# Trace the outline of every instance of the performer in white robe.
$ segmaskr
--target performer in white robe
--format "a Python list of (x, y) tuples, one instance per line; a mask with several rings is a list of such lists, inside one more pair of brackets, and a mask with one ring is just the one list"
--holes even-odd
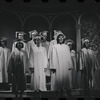
[[(40, 32), (40, 33), (42, 40), (42, 46), (46, 48), (47, 55), (48, 55), (49, 45), (51, 44), (47, 41), (47, 37), (48, 31), (44, 31)], [(50, 74), (49, 65), (48, 63), (46, 74), (46, 76), (50, 77)]]
[[(94, 88), (96, 89), (100, 89), (100, 78), (99, 80), (100, 73), (100, 69), (96, 70), (94, 74), (95, 74), (94, 77), (95, 77), (95, 81)], [(96, 56), (99, 66), (100, 68), (100, 47)]]
[(24, 45), (24, 46), (25, 47), (21, 48), (27, 52), (28, 52), (28, 49), (26, 43), (24, 42), (25, 40), (24, 39), (24, 35), (27, 34), (21, 31), (16, 31), (16, 35), (15, 33), (16, 37), (16, 39), (12, 46), (12, 51), (17, 50), (18, 50), (16, 47), (16, 45), (17, 41), (21, 41)]
[[(71, 89), (70, 76), (70, 70), (73, 68), (71, 59), (69, 46), (65, 45), (64, 42), (64, 36), (63, 34), (59, 34), (57, 37), (57, 44), (53, 45), (51, 55), (51, 63), (50, 68), (53, 73), (55, 73), (55, 81), (53, 77), (54, 84), (50, 84), (54, 86), (50, 86), (53, 87), (53, 90), (64, 90)], [(52, 81), (52, 76), (51, 79)]]
[[(54, 30), (54, 34), (53, 38), (55, 39), (51, 40), (48, 52), (48, 60), (50, 58), (52, 47), (53, 45), (57, 44), (57, 36), (60, 34), (64, 34), (59, 30)], [(64, 37), (65, 39), (65, 34)]]
[(32, 73), (31, 78), (31, 89), (33, 89), (37, 91), (46, 91), (46, 78), (45, 73), (47, 66), (48, 62), (47, 57), (47, 53), (45, 48), (43, 46), (42, 48), (41, 39), (40, 35), (37, 35), (35, 38), (35, 40), (36, 46), (32, 47), (32, 53), (29, 58), (29, 60), (31, 64), (31, 68), (30, 68)]
[[(57, 44), (57, 39), (56, 41), (57, 37), (58, 33), (59, 35), (59, 31), (55, 30), (54, 31), (54, 37), (53, 35), (54, 39), (52, 40), (51, 40), (48, 52), (48, 59), (49, 65), (48, 63), (49, 66), (49, 70), (50, 68), (51, 62), (50, 58), (51, 60), (51, 53), (53, 45)], [(55, 78), (55, 73), (51, 72), (50, 71), (50, 75), (52, 79), (51, 82), (52, 86), (51, 84), (51, 90), (54, 90), (54, 85), (52, 85), (56, 82), (54, 82)]]
[(93, 83), (94, 79), (94, 72), (99, 68), (97, 60), (95, 54), (93, 50), (89, 49), (90, 45), (90, 42), (88, 38), (84, 38), (82, 39), (83, 47), (81, 50), (80, 55), (80, 66), (81, 76), (80, 83), (80, 87), (86, 90), (86, 89), (90, 89), (94, 87), (93, 86), (94, 81)]
[(17, 98), (18, 97), (18, 93), (20, 90), (20, 97), (22, 97), (22, 94), (26, 88), (26, 76), (27, 66), (29, 66), (28, 63), (29, 65), (28, 60), (28, 56), (26, 51), (24, 49), (23, 51), (24, 43), (22, 41), (18, 41), (16, 44), (16, 49), (13, 49), (15, 50), (11, 52), (11, 54), (9, 64), (8, 71), (12, 76), (12, 92), (14, 92)]
[(30, 54), (31, 54), (31, 50), (30, 52), (31, 48), (32, 47), (36, 45), (34, 42), (35, 36), (36, 36), (38, 32), (35, 30), (34, 30), (29, 32), (31, 40), (27, 42), (28, 52), (28, 59)]
[(9, 49), (6, 47), (7, 43), (7, 38), (3, 37), (1, 38), (0, 39), (0, 45), (1, 43), (0, 50), (0, 83), (8, 83), (8, 71), (7, 73), (8, 66), (10, 55), (10, 49)]
[(57, 44), (57, 39), (56, 41), (57, 37), (57, 36), (59, 32), (56, 31), (58, 30), (54, 30), (54, 34), (53, 38), (55, 39), (51, 40), (48, 52), (48, 58), (49, 60), (51, 53), (50, 55), (52, 48), (52, 46), (56, 44)]
[[(39, 33), (35, 30), (31, 30), (33, 31), (29, 31), (29, 36), (31, 40), (27, 42), (27, 46), (28, 50), (27, 49), (28, 58), (29, 60), (29, 58), (32, 53), (31, 49), (32, 50), (31, 48), (35, 46), (36, 44), (34, 42), (35, 36)], [(28, 71), (28, 75), (31, 75), (31, 72), (29, 68)]]
[[(12, 46), (12, 53), (14, 50), (14, 52), (19, 50), (16, 48), (16, 43), (20, 41), (21, 42), (22, 42), (24, 46), (23, 46), (22, 50), (26, 52), (28, 56), (28, 48), (26, 42), (25, 44), (24, 35), (27, 34), (22, 31), (16, 31), (15, 35), (16, 39)], [(27, 73), (29, 70), (29, 66), (27, 66)]]
[(48, 55), (49, 46), (49, 42), (47, 40), (47, 35), (48, 31), (42, 31), (44, 32), (40, 32), (40, 33), (42, 40), (42, 46), (46, 48), (46, 49)]
[(78, 88), (78, 81), (77, 74), (76, 61), (76, 55), (75, 50), (73, 50), (74, 41), (70, 39), (68, 39), (65, 41), (65, 45), (66, 43), (70, 48), (71, 58), (73, 66), (73, 68), (71, 74), (72, 78), (71, 76), (72, 87), (75, 88), (73, 89)]

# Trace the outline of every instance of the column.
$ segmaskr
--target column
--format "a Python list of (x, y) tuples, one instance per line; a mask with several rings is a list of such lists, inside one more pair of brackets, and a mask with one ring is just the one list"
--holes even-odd
[(76, 27), (76, 38), (77, 48), (77, 52), (79, 52), (81, 48), (81, 24), (77, 24)]
[(53, 36), (52, 32), (52, 28), (53, 30), (52, 25), (53, 24), (49, 23), (49, 28), (50, 38), (50, 42), (52, 39), (52, 34)]

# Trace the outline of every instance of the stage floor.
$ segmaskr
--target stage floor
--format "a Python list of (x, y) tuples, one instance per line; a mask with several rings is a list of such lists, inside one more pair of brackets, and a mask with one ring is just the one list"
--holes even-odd
[[(69, 95), (67, 91), (59, 91), (61, 92), (57, 91), (50, 91), (36, 92), (33, 90), (25, 90), (22, 96), (22, 100), (100, 100), (100, 90), (95, 89), (97, 90), (92, 90), (88, 91), (88, 95), (87, 92), (81, 89), (72, 89), (71, 91), (71, 95)], [(13, 94), (11, 90), (9, 91), (0, 91), (0, 100), (16, 100), (15, 95), (16, 94)], [(17, 99), (19, 100), (19, 98)]]

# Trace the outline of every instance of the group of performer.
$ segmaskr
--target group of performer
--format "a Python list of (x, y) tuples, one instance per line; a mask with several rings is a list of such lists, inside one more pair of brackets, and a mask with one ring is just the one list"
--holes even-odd
[(46, 91), (46, 75), (50, 75), (51, 79), (51, 90), (54, 91), (58, 91), (69, 90), (73, 88), (93, 88), (94, 86), (95, 81), (94, 76), (94, 72), (99, 69), (99, 65), (97, 61), (96, 56), (93, 50), (91, 49), (90, 44), (90, 40), (87, 38), (83, 38), (82, 41), (82, 49), (76, 54), (75, 50), (73, 50), (74, 41), (70, 39), (66, 39), (68, 38), (59, 30), (54, 30), (54, 39), (49, 42), (47, 40), (48, 31), (38, 32), (35, 30), (29, 32), (29, 36), (31, 40), (26, 43), (24, 39), (24, 37), (25, 33), (21, 31), (22, 32), (16, 32), (16, 41), (13, 43), (11, 52), (6, 46), (7, 46), (7, 38), (3, 37), (0, 38), (0, 83), (3, 83), (8, 82), (8, 76), (12, 76), (12, 90), (16, 92), (16, 94), (19, 90), (23, 92), (26, 88), (26, 73), (29, 73), (31, 76), (31, 89), (37, 91)]

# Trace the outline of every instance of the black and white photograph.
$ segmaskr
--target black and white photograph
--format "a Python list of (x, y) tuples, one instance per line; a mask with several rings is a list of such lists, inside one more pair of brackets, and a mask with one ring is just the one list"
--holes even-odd
[(100, 98), (100, 1), (98, 0), (0, 0), (0, 100), (99, 100)]

